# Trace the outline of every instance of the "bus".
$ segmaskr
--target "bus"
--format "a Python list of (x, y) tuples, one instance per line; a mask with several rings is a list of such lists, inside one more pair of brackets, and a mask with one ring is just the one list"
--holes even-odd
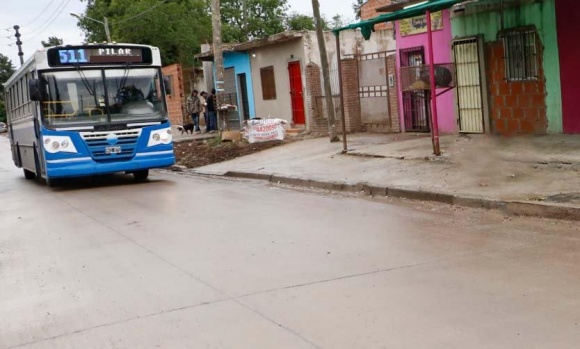
[(51, 47), (38, 51), (4, 83), (8, 130), (14, 164), (23, 170), (26, 179), (42, 179), (50, 186), (63, 179), (120, 172), (133, 174), (136, 181), (147, 180), (149, 169), (167, 167), (175, 163), (171, 126), (169, 122), (165, 96), (169, 83), (163, 79), (159, 48), (145, 45), (109, 43)]

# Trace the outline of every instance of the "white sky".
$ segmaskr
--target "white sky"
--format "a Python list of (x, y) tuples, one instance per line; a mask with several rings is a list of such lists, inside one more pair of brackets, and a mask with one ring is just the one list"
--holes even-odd
[[(47, 40), (49, 36), (55, 36), (63, 39), (65, 44), (75, 44), (83, 41), (84, 35), (76, 25), (78, 20), (70, 15), (71, 12), (83, 13), (87, 2), (82, 3), (78, 0), (0, 0), (2, 4), (0, 12), (0, 52), (10, 58), (15, 66), (19, 67), (19, 61), (16, 45), (8, 46), (16, 41), (13, 35), (15, 31), (12, 27), (17, 23), (20, 27), (21, 39), (23, 43), (24, 61), (28, 58), (32, 52), (41, 47), (41, 40)], [(352, 9), (352, 0), (319, 0), (322, 13), (329, 19), (336, 14), (340, 14), (349, 21), (354, 20), (354, 13)], [(297, 12), (312, 15), (312, 0), (288, 0), (291, 12)]]

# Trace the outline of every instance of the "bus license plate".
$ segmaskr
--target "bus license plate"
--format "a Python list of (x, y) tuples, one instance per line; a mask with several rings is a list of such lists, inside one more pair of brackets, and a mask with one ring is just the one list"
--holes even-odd
[(111, 147), (106, 147), (105, 150), (106, 154), (117, 154), (121, 153), (121, 147), (119, 146), (109, 146)]

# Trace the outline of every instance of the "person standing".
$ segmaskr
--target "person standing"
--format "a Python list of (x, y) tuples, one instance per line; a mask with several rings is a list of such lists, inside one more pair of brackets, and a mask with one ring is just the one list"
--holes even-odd
[(217, 110), (216, 95), (216, 90), (212, 89), (210, 94), (207, 98), (206, 100), (208, 117), (210, 122), (209, 123), (208, 131), (206, 132), (212, 132), (212, 133), (218, 130), (217, 119)]
[(200, 132), (199, 122), (199, 118), (201, 111), (201, 102), (199, 98), (197, 90), (193, 90), (191, 96), (187, 100), (187, 111), (191, 116), (193, 123), (194, 127), (194, 131), (198, 133)]
[(208, 126), (209, 128), (209, 121), (207, 109), (207, 96), (208, 96), (207, 92), (203, 91), (200, 93), (201, 107), (201, 115), (203, 116), (206, 127), (206, 131), (209, 131)]

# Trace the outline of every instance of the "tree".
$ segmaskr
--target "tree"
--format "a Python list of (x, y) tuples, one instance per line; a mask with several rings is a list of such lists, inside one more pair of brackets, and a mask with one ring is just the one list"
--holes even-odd
[(243, 42), (266, 37), (281, 32), (285, 30), (284, 21), (286, 18), (287, 0), (222, 0), (221, 5), (221, 14), (223, 26), (222, 38), (224, 42)]
[(9, 79), (16, 70), (11, 61), (7, 56), (0, 54), (0, 121), (6, 121), (6, 113), (4, 103), (4, 88), (3, 84)]
[(3, 100), (4, 96), (4, 88), (3, 83), (5, 83), (12, 75), (16, 70), (11, 61), (8, 57), (3, 55), (4, 54), (0, 54), (0, 100)]
[[(193, 55), (199, 52), (201, 44), (211, 41), (211, 21), (209, 13), (209, 3), (205, 0), (170, 0), (166, 1), (152, 0), (86, 0), (87, 4), (85, 16), (101, 21), (106, 17), (109, 19), (111, 35), (113, 40), (119, 42), (146, 44), (159, 47), (161, 52), (163, 64), (167, 65), (179, 62), (186, 65), (193, 65)], [(84, 31), (88, 42), (101, 42), (106, 40), (104, 25), (87, 19), (81, 19), (77, 25)]]
[(356, 0), (352, 5), (353, 9), (355, 13), (355, 19), (359, 20), (362, 18), (362, 14), (361, 12), (362, 6), (365, 2), (365, 0)]
[(335, 29), (343, 27), (347, 24), (347, 20), (346, 22), (341, 15), (337, 14), (336, 15), (332, 17), (332, 19), (330, 23), (330, 29)]
[(295, 12), (289, 15), (286, 20), (286, 26), (288, 30), (315, 30), (315, 26), (313, 18), (309, 16), (301, 14)]
[(41, 41), (41, 44), (44, 46), (42, 47), (47, 47), (58, 46), (63, 45), (63, 40), (53, 36), (52, 36), (48, 38), (48, 41)]

